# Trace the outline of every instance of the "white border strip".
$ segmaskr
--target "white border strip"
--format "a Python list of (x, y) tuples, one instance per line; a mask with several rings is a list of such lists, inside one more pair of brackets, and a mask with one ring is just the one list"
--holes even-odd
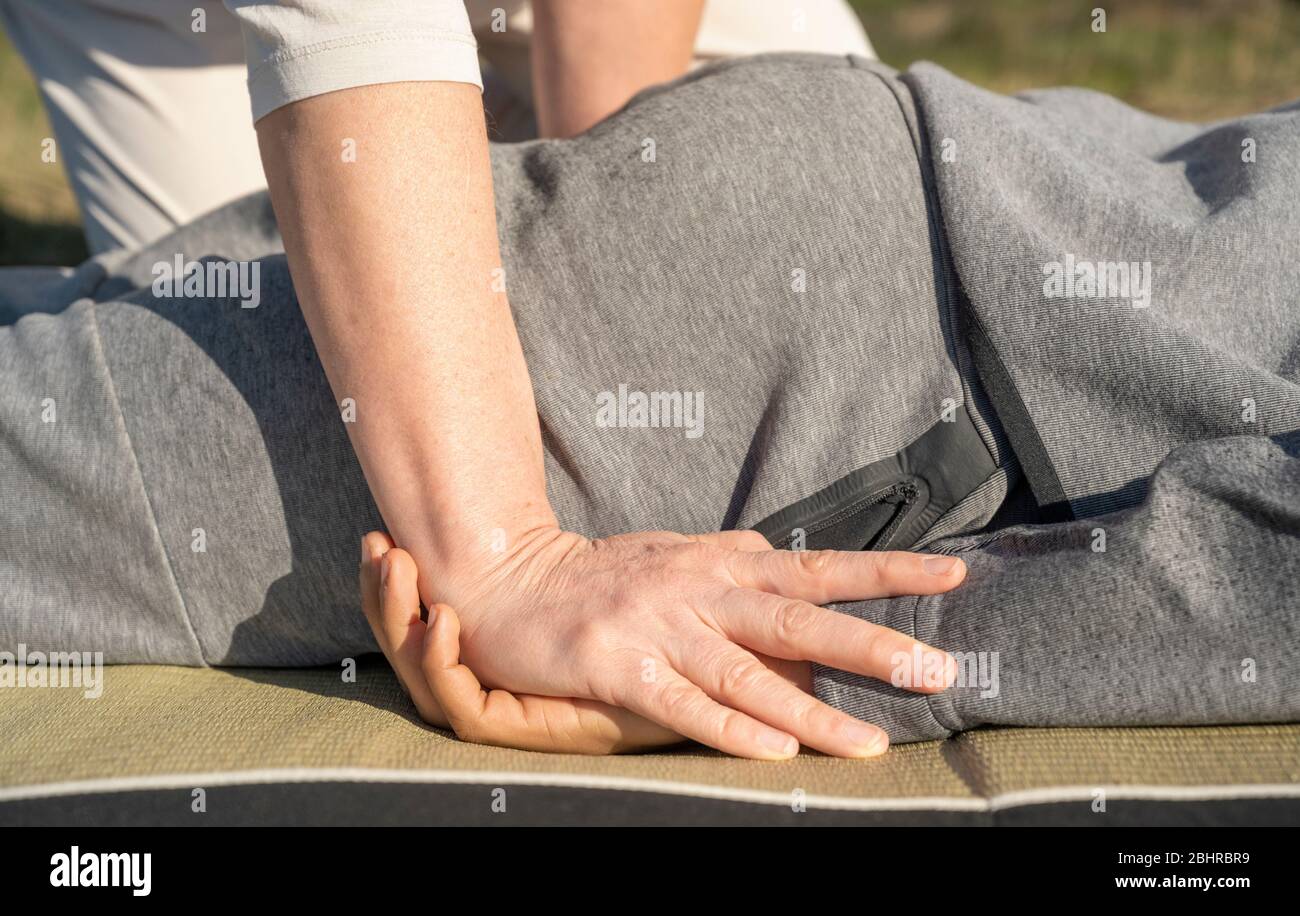
[[(330, 768), (287, 768), (166, 774), (60, 782), (0, 788), (0, 803), (62, 796), (202, 787), (289, 783), (348, 782), (406, 784), (434, 783), (455, 784), (517, 785), (631, 791), (789, 807), (793, 796), (782, 792), (640, 778), (553, 773), (452, 770), (415, 770), (351, 767)], [(852, 811), (897, 811), (926, 810), (992, 812), (1027, 805), (1074, 801), (1091, 801), (1100, 789), (1108, 800), (1200, 801), (1300, 797), (1300, 783), (1193, 786), (1125, 785), (1069, 785), (1016, 791), (985, 798), (937, 797), (861, 798), (840, 796), (806, 795), (802, 800), (809, 808)]]

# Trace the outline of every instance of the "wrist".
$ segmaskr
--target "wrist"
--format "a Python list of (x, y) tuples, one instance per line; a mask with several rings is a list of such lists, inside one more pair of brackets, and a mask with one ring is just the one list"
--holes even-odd
[(534, 556), (560, 548), (576, 536), (562, 530), (548, 503), (515, 506), (508, 514), (482, 515), (458, 520), (441, 514), (438, 524), (423, 532), (408, 548), (416, 558), (420, 570), (419, 583), (421, 598), (427, 605), (432, 601), (441, 601), (459, 609), (469, 607), (482, 592), (497, 590), (507, 580), (519, 580)]

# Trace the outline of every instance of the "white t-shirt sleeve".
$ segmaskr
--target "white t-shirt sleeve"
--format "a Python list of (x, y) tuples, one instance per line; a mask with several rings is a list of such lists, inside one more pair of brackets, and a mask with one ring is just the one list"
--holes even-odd
[(225, 0), (225, 4), (239, 20), (244, 42), (253, 117), (255, 121), (283, 105), (320, 94), (358, 86), (407, 81), (446, 81), (470, 83), (483, 88), (476, 45), (463, 0), (277, 0)]

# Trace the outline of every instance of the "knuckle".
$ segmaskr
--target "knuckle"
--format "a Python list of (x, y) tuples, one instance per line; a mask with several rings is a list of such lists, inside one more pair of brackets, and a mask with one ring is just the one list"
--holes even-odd
[(457, 737), (465, 742), (477, 744), (484, 743), (483, 729), (475, 718), (457, 714), (448, 713), (448, 724)]
[(807, 576), (816, 578), (825, 575), (830, 569), (835, 560), (835, 552), (827, 550), (810, 550), (808, 551), (798, 551), (793, 553), (798, 571)]
[(446, 730), (450, 728), (450, 724), (446, 715), (439, 709), (425, 709), (420, 712), (421, 719), (433, 727)]
[(713, 725), (713, 730), (719, 742), (731, 745), (742, 745), (748, 743), (752, 738), (753, 730), (749, 720), (744, 716), (734, 710), (727, 709), (719, 712)]
[(432, 725), (439, 725), (438, 717), (433, 714), (433, 710), (424, 702), (409, 693), (407, 695), (415, 707), (420, 718), (425, 722)]
[(788, 714), (791, 720), (791, 726), (796, 732), (808, 733), (824, 731), (827, 719), (825, 711), (818, 702), (806, 696), (790, 706)]
[(897, 578), (903, 574), (906, 570), (908, 555), (897, 551), (886, 551), (866, 554), (872, 558), (870, 569), (878, 580), (888, 580)]
[(858, 645), (858, 654), (862, 659), (874, 660), (882, 647), (882, 637), (886, 632), (873, 626), (868, 625), (859, 628)]
[(610, 621), (583, 617), (572, 623), (568, 629), (564, 643), (568, 648), (568, 652), (576, 664), (588, 670), (597, 670), (606, 663), (613, 648), (610, 639)]
[(694, 691), (684, 684), (676, 683), (661, 688), (659, 699), (659, 704), (666, 718), (670, 721), (680, 722), (692, 715), (697, 707), (697, 699)]
[(708, 569), (720, 564), (724, 551), (714, 544), (702, 542), (689, 542), (674, 546), (669, 566), (674, 569), (688, 568), (697, 569), (703, 568)]
[(568, 626), (566, 643), (576, 651), (581, 652), (598, 643), (601, 638), (601, 625), (597, 620), (590, 617), (580, 616)]
[(775, 615), (776, 636), (781, 643), (787, 645), (798, 645), (805, 641), (816, 623), (817, 609), (810, 605), (799, 601), (787, 600), (780, 605)]
[(738, 537), (738, 543), (748, 550), (771, 550), (772, 546), (766, 537), (758, 531), (751, 529), (740, 531)]
[(758, 687), (766, 670), (756, 660), (743, 656), (722, 660), (718, 669), (717, 681), (719, 690), (723, 695), (732, 697), (750, 694)]
[(426, 654), (420, 659), (420, 672), (428, 688), (437, 695), (438, 690), (445, 682), (445, 671), (438, 664), (432, 655)]
[(564, 747), (568, 744), (569, 732), (565, 724), (554, 720), (551, 706), (543, 704), (540, 718), (541, 722), (540, 728), (546, 742), (550, 745), (556, 747)]

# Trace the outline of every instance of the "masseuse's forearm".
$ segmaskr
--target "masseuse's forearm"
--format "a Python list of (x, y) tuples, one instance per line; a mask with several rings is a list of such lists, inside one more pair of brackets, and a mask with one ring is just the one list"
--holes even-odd
[(631, 97), (645, 87), (677, 78), (689, 69), (705, 0), (601, 0), (597, 3), (584, 0), (533, 0), (534, 31), (531, 50), (535, 104), (540, 132), (543, 137), (568, 137), (582, 132), (622, 107)]
[(355, 401), (355, 420), (347, 428), (376, 502), (393, 535), (421, 564), (421, 590), (428, 600), (428, 583), (471, 567), (489, 549), (494, 529), (503, 528), (510, 539), (555, 521), (545, 497), (542, 445), (529, 377), (506, 297), (500, 290), (500, 264), (488, 150), (479, 91), (472, 84), (411, 82), (360, 87), (313, 97), (276, 110), (257, 124), (265, 169), (301, 307), (337, 400)]

